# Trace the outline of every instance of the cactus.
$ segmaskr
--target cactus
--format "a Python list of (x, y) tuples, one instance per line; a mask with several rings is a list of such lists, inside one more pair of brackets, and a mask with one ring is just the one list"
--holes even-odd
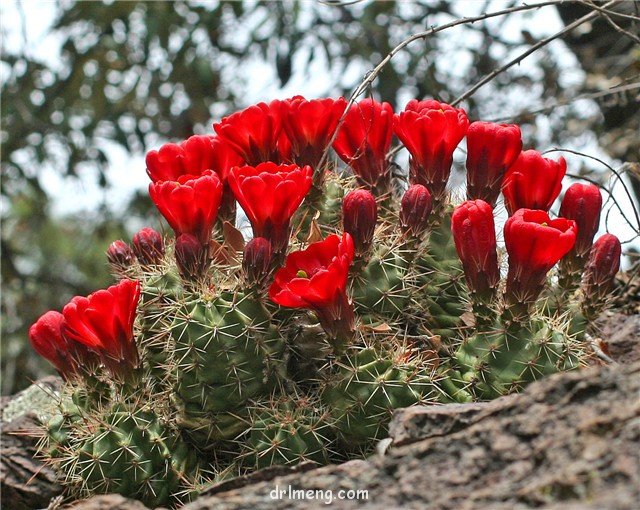
[[(66, 382), (63, 396), (43, 429), (42, 454), (54, 465), (71, 493), (79, 496), (112, 491), (153, 504), (177, 506), (191, 497), (206, 476), (217, 481), (270, 465), (310, 461), (320, 464), (367, 454), (386, 433), (393, 410), (404, 406), (492, 399), (518, 390), (548, 374), (585, 366), (591, 352), (584, 336), (605, 304), (620, 258), (619, 240), (608, 234), (593, 244), (601, 202), (594, 188), (573, 187), (564, 218), (551, 219), (546, 212), (558, 194), (567, 164), (521, 149), (520, 128), (477, 122), (470, 125), (463, 110), (431, 100), (409, 102), (405, 111), (393, 117), (390, 106), (364, 99), (337, 125), (347, 101), (327, 99), (310, 101), (298, 98), (255, 105), (214, 125), (217, 136), (201, 136), (150, 153), (147, 160), (151, 196), (175, 234), (164, 238), (148, 228), (135, 235), (132, 248), (122, 241), (113, 242), (106, 255), (119, 284), (86, 297), (75, 297), (61, 312), (48, 312), (29, 330), (33, 347), (56, 367)], [(466, 133), (468, 139), (467, 200), (457, 204), (446, 190), (454, 149)], [(394, 132), (412, 155), (403, 179), (393, 175), (386, 155)], [(493, 209), (502, 190), (510, 217), (504, 225), (506, 257), (499, 257)], [(247, 242), (233, 226), (235, 206), (234, 196), (251, 222), (252, 238)], [(337, 128), (335, 150), (346, 166), (327, 164), (328, 144)], [(322, 122), (298, 117), (311, 106)]]

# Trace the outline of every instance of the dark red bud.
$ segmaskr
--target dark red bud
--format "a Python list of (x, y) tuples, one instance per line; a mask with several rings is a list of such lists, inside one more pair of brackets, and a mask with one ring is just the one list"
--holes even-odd
[(414, 184), (408, 188), (401, 200), (400, 219), (401, 228), (404, 233), (408, 232), (415, 237), (420, 237), (428, 228), (429, 222), (428, 222), (432, 209), (433, 203), (431, 195), (427, 188), (420, 184)]
[(208, 259), (207, 246), (203, 246), (197, 238), (190, 234), (182, 234), (176, 239), (175, 246), (175, 257), (177, 266), (180, 273), (184, 279), (189, 280), (197, 278), (205, 273)]
[(141, 265), (155, 265), (161, 262), (164, 255), (164, 244), (161, 235), (155, 230), (151, 228), (142, 228), (133, 238), (132, 243), (133, 251)]
[(270, 267), (272, 258), (272, 250), (270, 242), (264, 238), (259, 237), (251, 239), (246, 245), (243, 252), (242, 269), (243, 277), (246, 285), (258, 289), (262, 288), (270, 271)]
[(134, 260), (134, 254), (130, 246), (122, 240), (116, 240), (110, 244), (107, 250), (107, 256), (108, 262), (112, 265), (115, 270), (120, 271), (126, 269), (131, 266)]
[(372, 243), (377, 220), (377, 206), (375, 198), (368, 190), (362, 189), (358, 189), (351, 192), (344, 198), (342, 207), (344, 231), (350, 234), (353, 239), (356, 254), (361, 255), (368, 252)]
[(618, 238), (611, 234), (603, 234), (594, 244), (591, 250), (585, 273), (585, 284), (589, 287), (597, 288), (610, 286), (619, 270), (621, 254), (621, 244)]

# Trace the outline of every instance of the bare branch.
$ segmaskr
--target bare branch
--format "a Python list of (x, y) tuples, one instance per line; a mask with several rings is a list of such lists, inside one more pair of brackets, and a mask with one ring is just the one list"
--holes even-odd
[[(568, 25), (564, 28), (551, 36), (541, 40), (526, 51), (497, 69), (494, 70), (477, 83), (470, 89), (464, 93), (449, 104), (455, 106), (475, 93), (479, 89), (491, 81), (497, 76), (520, 62), (539, 49), (545, 46), (581, 25), (601, 15), (598, 11), (593, 11)], [(603, 7), (608, 7), (619, 3), (623, 0), (612, 0)]]
[[(477, 16), (460, 18), (448, 23), (414, 34), (401, 42), (395, 47), (371, 70), (367, 74), (362, 82), (357, 86), (352, 94), (329, 143), (325, 149), (320, 165), (324, 165), (328, 156), (331, 147), (344, 120), (346, 113), (358, 97), (364, 93), (371, 85), (386, 65), (390, 62), (393, 57), (410, 44), (416, 41), (425, 39), (437, 33), (459, 25), (470, 24), (487, 19), (506, 15), (511, 13), (538, 9), (547, 6), (560, 4), (564, 0), (550, 0), (543, 2), (516, 6), (489, 13), (485, 13)], [(608, 5), (616, 1), (605, 4)]]
[(604, 166), (613, 173), (621, 184), (632, 207), (636, 222), (635, 226), (627, 217), (621, 206), (613, 196), (612, 191), (599, 185), (597, 182), (587, 178), (570, 174), (566, 174), (569, 176), (581, 179), (595, 184), (604, 189), (616, 206), (616, 207), (631, 229), (640, 237), (640, 217), (631, 193), (622, 178), (622, 174), (604, 161), (599, 158), (575, 150), (558, 148), (554, 148), (544, 152), (546, 153), (555, 152), (566, 152), (593, 160)]

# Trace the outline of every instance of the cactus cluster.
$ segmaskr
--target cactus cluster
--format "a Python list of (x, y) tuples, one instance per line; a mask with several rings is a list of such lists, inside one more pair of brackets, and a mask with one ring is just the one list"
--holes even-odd
[[(433, 100), (411, 101), (399, 115), (387, 104), (368, 99), (349, 105), (343, 98), (307, 100), (300, 97), (252, 106), (214, 123), (215, 135), (202, 135), (149, 152), (146, 158), (151, 197), (173, 232), (169, 237), (145, 227), (129, 243), (114, 241), (106, 255), (118, 283), (42, 316), (30, 329), (32, 346), (55, 366), (65, 381), (53, 418), (45, 424), (41, 450), (75, 496), (114, 491), (150, 504), (177, 506), (195, 495), (202, 484), (268, 466), (308, 461), (323, 464), (365, 454), (385, 435), (393, 409), (414, 405), (483, 400), (518, 391), (546, 374), (585, 366), (591, 354), (585, 334), (606, 302), (620, 260), (620, 242), (608, 233), (593, 243), (600, 217), (601, 197), (597, 186), (574, 184), (566, 191), (559, 218), (551, 219), (547, 212), (560, 192), (567, 164), (523, 148), (518, 126), (469, 121), (465, 111)], [(456, 203), (448, 186), (455, 149), (466, 136), (467, 200)], [(410, 154), (409, 168), (402, 173), (388, 155), (394, 133)], [(493, 216), (503, 200), (510, 217), (497, 233)], [(238, 204), (251, 225), (252, 234), (241, 234)]]

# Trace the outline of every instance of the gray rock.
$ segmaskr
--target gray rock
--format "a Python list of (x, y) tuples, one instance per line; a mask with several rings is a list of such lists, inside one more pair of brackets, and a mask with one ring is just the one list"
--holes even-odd
[[(184, 508), (189, 510), (278, 509), (326, 508), (329, 497), (334, 497), (331, 508), (414, 509), (428, 510), (517, 509), (542, 508), (549, 510), (636, 509), (640, 495), (640, 364), (595, 367), (572, 373), (559, 374), (532, 385), (523, 393), (480, 405), (417, 408), (398, 411), (392, 432), (402, 445), (393, 447), (385, 457), (321, 468), (307, 472), (279, 477), (250, 486), (198, 498)], [(366, 499), (336, 499), (341, 495), (358, 490), (367, 492)]]
[(61, 378), (49, 377), (28, 388), (13, 397), (3, 397), (0, 403), (1, 429), (2, 427), (0, 454), (0, 483), (2, 506), (3, 510), (20, 510), (47, 507), (51, 498), (56, 496), (62, 492), (62, 488), (55, 484), (55, 473), (34, 457), (37, 450), (37, 436), (42, 429), (38, 418), (50, 404), (50, 393), (57, 391), (61, 383)]

